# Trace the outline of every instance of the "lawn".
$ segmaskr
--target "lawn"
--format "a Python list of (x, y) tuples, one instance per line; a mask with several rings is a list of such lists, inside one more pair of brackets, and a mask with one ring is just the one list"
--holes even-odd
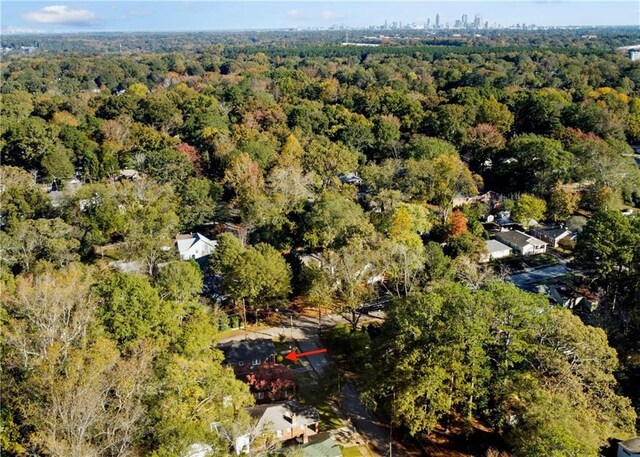
[(367, 446), (358, 446), (344, 447), (342, 446), (340, 447), (343, 457), (373, 457), (374, 454), (371, 451)]
[(122, 244), (118, 243), (102, 246), (94, 246), (95, 259), (105, 259), (109, 261), (120, 261), (125, 259), (125, 256), (122, 250)]
[(525, 261), (530, 268), (535, 268), (543, 266), (547, 266), (556, 265), (559, 261), (555, 256), (551, 254), (546, 253), (538, 255), (526, 257)]
[(298, 394), (300, 402), (303, 405), (315, 407), (318, 411), (320, 418), (321, 430), (331, 430), (343, 426), (343, 423), (335, 409), (331, 405), (325, 391), (321, 385), (315, 384), (317, 385), (308, 385), (301, 388)]

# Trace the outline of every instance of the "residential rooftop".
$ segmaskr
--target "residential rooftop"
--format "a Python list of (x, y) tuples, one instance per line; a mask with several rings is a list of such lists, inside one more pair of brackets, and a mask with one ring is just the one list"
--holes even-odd
[(496, 240), (487, 240), (486, 244), (486, 248), (487, 252), (491, 254), (492, 253), (501, 252), (507, 250), (511, 250), (511, 247), (500, 242)]
[(219, 345), (218, 348), (224, 353), (225, 359), (225, 363), (234, 363), (243, 362), (256, 359), (265, 359), (277, 353), (272, 340), (268, 339), (253, 339), (251, 340), (234, 341)]
[(640, 453), (640, 437), (637, 437), (623, 441), (620, 442), (619, 445), (631, 453), (635, 454)]
[(535, 245), (539, 246), (546, 245), (547, 243), (532, 236), (522, 232), (515, 230), (511, 231), (501, 232), (496, 234), (496, 238), (513, 244), (519, 247), (524, 247), (528, 245)]
[(255, 428), (256, 431), (260, 431), (265, 428), (269, 428), (275, 430), (281, 430), (289, 428), (293, 425), (302, 426), (313, 424), (319, 422), (319, 415), (316, 409), (311, 407), (304, 407), (294, 400), (285, 402), (255, 406), (247, 409), (247, 411), (252, 417), (258, 421)]

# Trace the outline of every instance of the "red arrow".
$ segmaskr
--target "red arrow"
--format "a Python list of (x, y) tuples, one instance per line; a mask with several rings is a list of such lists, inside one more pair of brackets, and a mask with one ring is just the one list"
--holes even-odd
[(296, 352), (295, 350), (286, 355), (285, 358), (291, 361), (296, 362), (299, 357), (302, 357), (326, 352), (328, 350), (324, 348), (323, 349), (319, 349), (305, 352)]

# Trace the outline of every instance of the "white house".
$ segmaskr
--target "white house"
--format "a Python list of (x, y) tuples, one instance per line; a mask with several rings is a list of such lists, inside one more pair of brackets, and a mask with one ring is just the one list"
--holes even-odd
[(640, 436), (635, 438), (624, 441), (619, 442), (618, 445), (617, 457), (640, 457)]
[(512, 252), (512, 248), (496, 240), (487, 240), (486, 243), (486, 253), (480, 257), (480, 262), (488, 262), (493, 260), (510, 256)]
[(513, 248), (516, 253), (523, 256), (540, 254), (546, 252), (547, 243), (523, 232), (515, 230), (496, 233), (495, 237), (499, 241)]
[(176, 240), (176, 244), (179, 255), (182, 260), (197, 259), (210, 255), (217, 247), (217, 241), (213, 241), (198, 233), (193, 234), (177, 235)]

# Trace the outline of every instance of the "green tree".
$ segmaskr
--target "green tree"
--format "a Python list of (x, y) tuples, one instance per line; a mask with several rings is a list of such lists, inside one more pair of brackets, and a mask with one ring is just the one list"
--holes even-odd
[(178, 193), (179, 203), (177, 207), (177, 213), (180, 219), (180, 224), (183, 229), (189, 231), (201, 226), (206, 223), (211, 223), (224, 216), (223, 202), (221, 202), (222, 196), (222, 188), (217, 184), (205, 178), (188, 178), (179, 189)]
[(352, 172), (357, 168), (359, 156), (356, 152), (338, 143), (334, 143), (330, 141), (325, 137), (320, 137), (310, 142), (305, 150), (305, 154), (303, 158), (303, 168), (308, 172), (313, 172), (322, 178), (324, 185), (326, 186), (336, 179), (340, 173), (345, 173)]
[(432, 160), (407, 160), (406, 169), (401, 184), (404, 191), (411, 195), (418, 196), (439, 206), (444, 220), (446, 220), (453, 203), (453, 199), (457, 194), (472, 195), (477, 193), (477, 180), (457, 155), (441, 155)]
[(28, 219), (14, 224), (7, 233), (0, 231), (0, 241), (3, 245), (2, 251), (3, 261), (10, 266), (16, 265), (23, 271), (29, 271), (34, 268), (37, 261), (45, 260), (59, 267), (63, 267), (69, 263), (80, 259), (77, 253), (80, 243), (76, 237), (76, 230), (61, 219)]
[(109, 242), (113, 236), (123, 233), (126, 222), (126, 212), (122, 209), (120, 196), (117, 189), (105, 184), (89, 184), (82, 187), (67, 199), (63, 211), (66, 221), (80, 230), (81, 251), (86, 255), (94, 245), (103, 245)]
[(549, 196), (547, 207), (547, 218), (555, 222), (564, 222), (574, 213), (577, 208), (578, 200), (578, 195), (562, 187), (561, 183), (557, 183), (553, 188)]
[(615, 308), (618, 297), (627, 287), (631, 287), (635, 284), (634, 280), (629, 281), (629, 275), (632, 271), (632, 263), (640, 246), (640, 237), (637, 232), (638, 216), (628, 217), (616, 211), (602, 211), (597, 213), (587, 223), (578, 237), (575, 250), (575, 264), (580, 268), (592, 273), (596, 279), (605, 289), (612, 299), (611, 304)]
[(186, 262), (182, 261), (172, 261), (163, 266), (159, 271), (157, 276), (154, 281), (154, 286), (158, 291), (160, 297), (164, 300), (169, 300), (183, 302), (195, 299), (202, 293), (203, 283), (202, 274), (198, 265), (193, 261)]
[(514, 121), (514, 115), (512, 114), (507, 106), (497, 101), (495, 97), (492, 97), (487, 100), (483, 101), (478, 107), (476, 115), (476, 123), (480, 124), (484, 123), (492, 125), (496, 127), (500, 133), (505, 133), (510, 131)]
[(50, 200), (41, 188), (36, 185), (32, 175), (17, 167), (7, 166), (2, 166), (0, 169), (0, 181), (5, 186), (0, 196), (0, 216), (3, 220), (5, 228), (25, 219), (35, 219), (48, 216), (51, 212)]
[(157, 292), (145, 277), (119, 273), (116, 273), (101, 281), (96, 287), (96, 293), (100, 300), (100, 317), (104, 326), (109, 333), (123, 347), (140, 338), (153, 338), (158, 340), (163, 336), (175, 338), (176, 323), (183, 318), (184, 311), (172, 309), (168, 303), (161, 300)]
[(285, 297), (291, 292), (291, 269), (279, 252), (269, 245), (261, 243), (253, 247), (245, 248), (238, 239), (229, 234), (223, 234), (219, 239), (218, 248), (212, 257), (211, 263), (213, 271), (222, 275), (222, 284), (225, 290), (235, 301), (241, 313), (246, 326), (246, 302), (256, 308), (268, 308), (275, 304), (280, 304)]
[(183, 154), (173, 149), (168, 148), (160, 150), (151, 150), (145, 154), (144, 170), (159, 183), (171, 183), (177, 187), (183, 185), (194, 173), (194, 167), (192, 162)]
[(142, 261), (146, 268), (149, 275), (153, 275), (157, 270), (158, 264), (172, 257), (172, 247), (179, 220), (175, 212), (176, 206), (176, 199), (171, 186), (167, 184), (159, 185), (139, 180), (128, 184), (122, 189), (126, 202), (123, 206), (127, 218), (125, 224), (124, 233), (127, 258), (136, 261)]
[(414, 136), (406, 147), (406, 155), (411, 158), (419, 160), (431, 160), (441, 155), (448, 155), (457, 156), (458, 153), (454, 145), (447, 141), (437, 138), (418, 136)]
[(539, 221), (544, 218), (547, 208), (546, 201), (529, 194), (523, 194), (516, 199), (512, 213), (512, 218), (517, 222), (527, 228), (528, 228), (531, 220)]
[(512, 189), (528, 192), (533, 192), (541, 195), (550, 189), (556, 182), (565, 180), (569, 171), (571, 155), (564, 150), (560, 142), (537, 135), (527, 134), (515, 137), (508, 143), (507, 148), (498, 167), (498, 173), (511, 184)]
[(350, 199), (334, 192), (326, 192), (315, 202), (305, 218), (305, 230), (303, 236), (304, 241), (311, 246), (324, 248), (329, 247), (338, 247), (347, 243), (349, 239), (355, 236), (370, 234), (373, 228), (367, 219), (361, 207)]
[(316, 303), (328, 305), (345, 319), (351, 327), (352, 331), (356, 330), (362, 313), (361, 306), (375, 297), (376, 286), (383, 272), (379, 258), (379, 252), (371, 248), (360, 237), (352, 240), (347, 244), (335, 250), (324, 250), (318, 263), (314, 261), (307, 267), (313, 272), (309, 275), (315, 280), (310, 289), (309, 294)]
[[(182, 455), (193, 443), (206, 443), (211, 446), (213, 455), (227, 455), (236, 438), (250, 431), (250, 421), (243, 408), (252, 405), (253, 401), (248, 385), (236, 380), (231, 370), (221, 366), (222, 356), (219, 351), (212, 351), (207, 358), (190, 359), (177, 355), (172, 355), (166, 367), (159, 398), (152, 411), (153, 423), (153, 437), (158, 447), (157, 456)], [(225, 437), (223, 430), (241, 430), (230, 437), (230, 443)]]
[(486, 416), (512, 446), (517, 455), (533, 456), (552, 455), (596, 455), (610, 436), (632, 434), (635, 416), (628, 399), (618, 395), (613, 375), (617, 362), (615, 351), (609, 346), (603, 330), (585, 325), (569, 311), (549, 306), (545, 297), (520, 291), (510, 284), (490, 280), (474, 292), (461, 285), (448, 283), (397, 305), (388, 313), (380, 339), (375, 346), (375, 364), (368, 394), (388, 408), (395, 422), (408, 428), (412, 434), (424, 433), (454, 417)]

